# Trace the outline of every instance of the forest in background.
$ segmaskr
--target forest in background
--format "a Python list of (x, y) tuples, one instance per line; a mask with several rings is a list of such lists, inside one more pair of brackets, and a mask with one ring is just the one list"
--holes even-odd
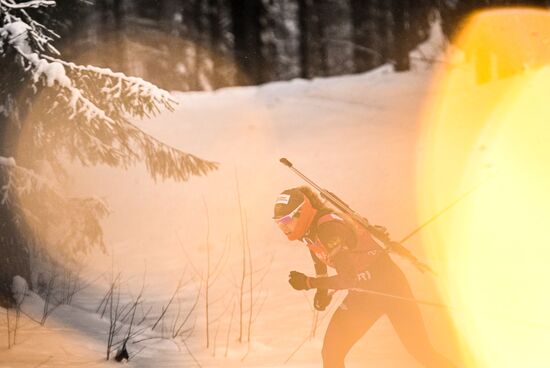
[(409, 51), (428, 38), (430, 20), (439, 12), (445, 34), (451, 36), (462, 19), (475, 10), (497, 6), (525, 5), (548, 6), (549, 2), (545, 0), (523, 1), (421, 0), (231, 0), (97, 0), (90, 4), (76, 4), (72, 1), (59, 1), (56, 15), (63, 26), (63, 45), (60, 49), (65, 56), (82, 64), (98, 65), (141, 77), (169, 90), (208, 90), (237, 85), (255, 85), (273, 81), (362, 73), (390, 61), (398, 71), (409, 69)]

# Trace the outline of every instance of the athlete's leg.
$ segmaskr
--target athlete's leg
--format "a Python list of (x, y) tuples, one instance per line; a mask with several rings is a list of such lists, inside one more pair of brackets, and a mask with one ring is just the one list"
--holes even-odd
[[(423, 322), (421, 313), (417, 303), (409, 301), (387, 298), (387, 314), (399, 337), (405, 347), (413, 357), (427, 368), (450, 368), (455, 367), (452, 363), (434, 349), (429, 339), (427, 331)], [(395, 269), (391, 273), (391, 280), (389, 293), (411, 299), (415, 298), (404, 275), (398, 267), (394, 265)]]
[(333, 315), (329, 323), (325, 336), (322, 350), (323, 364), (323, 368), (343, 368), (346, 355), (351, 348), (379, 318), (384, 313), (380, 305), (367, 295), (360, 295), (351, 292)]

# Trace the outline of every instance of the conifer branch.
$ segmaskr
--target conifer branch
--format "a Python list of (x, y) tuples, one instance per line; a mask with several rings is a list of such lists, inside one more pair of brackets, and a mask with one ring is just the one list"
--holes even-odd
[(17, 3), (14, 1), (4, 0), (0, 0), (0, 4), (6, 8), (15, 9), (35, 8), (42, 7), (55, 6), (56, 2), (53, 0), (34, 0), (28, 1), (21, 3)]
[[(169, 93), (139, 78), (132, 77), (103, 68), (79, 65), (51, 56), (60, 54), (52, 44), (60, 35), (34, 19), (36, 13), (45, 14), (43, 9), (56, 5), (54, 0), (32, 0), (17, 2), (13, 0), (0, 0), (0, 52), (5, 61), (12, 63), (22, 85), (30, 81), (23, 91), (26, 99), (24, 108), (19, 109), (13, 95), (2, 96), (2, 112), (13, 117), (14, 129), (21, 129), (23, 125), (18, 121), (20, 110), (25, 112), (29, 134), (24, 137), (28, 143), (24, 158), (17, 157), (19, 166), (11, 159), (0, 157), (0, 175), (3, 183), (0, 189), (0, 204), (14, 209), (15, 218), (23, 216), (26, 221), (15, 221), (31, 229), (47, 229), (46, 234), (56, 233), (55, 245), (64, 255), (74, 256), (79, 252), (86, 252), (94, 246), (104, 249), (103, 236), (100, 221), (109, 212), (102, 200), (91, 198), (69, 198), (57, 186), (65, 172), (63, 166), (67, 158), (77, 161), (86, 166), (101, 164), (124, 168), (143, 161), (151, 178), (185, 181), (193, 175), (205, 175), (219, 166), (216, 162), (208, 161), (161, 142), (132, 122), (132, 118), (151, 118), (164, 110), (173, 111), (177, 102)], [(57, 177), (51, 181), (32, 170), (43, 166), (48, 165)], [(39, 237), (38, 230), (29, 236)]]
[[(139, 160), (143, 160), (150, 174), (155, 180), (159, 178), (171, 178), (185, 182), (192, 175), (199, 176), (204, 175), (218, 167), (217, 163), (202, 159), (167, 145), (148, 134), (127, 120), (121, 107), (110, 109), (119, 119), (111, 118), (103, 109), (87, 98), (81, 90), (73, 85), (73, 80), (84, 80), (92, 77), (71, 79), (65, 73), (64, 64), (57, 61), (49, 62), (35, 54), (28, 55), (16, 48), (22, 57), (27, 60), (27, 67), (33, 68), (33, 79), (36, 83), (40, 82), (56, 90), (55, 100), (62, 99), (65, 103), (61, 104), (53, 102), (44, 104), (50, 107), (45, 115), (55, 117), (56, 124), (48, 124), (50, 132), (51, 149), (56, 150), (63, 146), (71, 157), (75, 157), (84, 165), (103, 163), (113, 166), (120, 166), (125, 168)], [(107, 69), (93, 68), (91, 72), (115, 79), (120, 83), (129, 83), (129, 90), (152, 91), (157, 100), (149, 100), (146, 104), (155, 106), (160, 102), (171, 108), (171, 99), (167, 93), (138, 78), (130, 79), (121, 73), (114, 73)], [(158, 112), (149, 107), (134, 109), (128, 113), (145, 116)], [(139, 97), (134, 103), (134, 107), (141, 106)], [(82, 73), (86, 68), (72, 65)], [(103, 96), (102, 104), (109, 100), (107, 96)]]
[[(70, 248), (76, 253), (80, 252), (85, 253), (91, 248), (96, 246), (104, 251), (105, 247), (100, 222), (109, 212), (107, 205), (100, 199), (91, 197), (83, 198), (76, 198), (66, 197), (56, 185), (46, 178), (35, 173), (31, 170), (18, 166), (13, 158), (0, 157), (0, 174), (5, 175), (7, 184), (0, 188), (1, 192), (2, 204), (9, 201), (12, 206), (18, 209), (30, 225), (30, 230), (67, 223), (69, 231), (62, 237), (57, 248)], [(33, 202), (32, 206), (25, 205)]]

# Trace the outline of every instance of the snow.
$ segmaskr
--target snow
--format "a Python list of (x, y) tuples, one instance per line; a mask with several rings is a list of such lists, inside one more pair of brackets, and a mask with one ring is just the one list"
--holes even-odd
[[(258, 87), (228, 88), (211, 92), (172, 94), (180, 102), (174, 113), (165, 113), (150, 121), (137, 122), (141, 128), (165, 142), (204, 158), (220, 162), (220, 169), (205, 177), (192, 179), (186, 183), (164, 182), (155, 184), (142, 165), (123, 171), (103, 167), (85, 168), (74, 166), (69, 171), (74, 180), (70, 194), (101, 197), (108, 203), (112, 213), (104, 224), (108, 255), (96, 253), (83, 260), (82, 277), (92, 283), (76, 295), (72, 305), (59, 307), (42, 328), (27, 319), (20, 331), (20, 343), (8, 350), (0, 344), (0, 366), (24, 367), (37, 365), (94, 367), (109, 366), (104, 360), (108, 322), (94, 313), (108, 286), (111, 275), (121, 274), (125, 299), (138, 293), (145, 278), (144, 299), (157, 315), (169, 299), (182, 273), (188, 281), (179, 298), (182, 311), (188, 311), (200, 284), (195, 274), (206, 274), (207, 252), (211, 253), (212, 268), (222, 256), (225, 243), (231, 245), (217, 278), (210, 288), (211, 347), (206, 350), (204, 294), (191, 320), (196, 318), (194, 332), (185, 342), (154, 339), (145, 344), (129, 346), (130, 354), (146, 347), (128, 366), (148, 367), (195, 366), (195, 362), (186, 349), (186, 344), (203, 367), (319, 367), (323, 332), (332, 314), (344, 295), (337, 293), (327, 311), (318, 314), (319, 322), (315, 336), (309, 339), (314, 314), (312, 308), (313, 292), (296, 292), (287, 285), (287, 271), (297, 270), (311, 274), (313, 269), (308, 252), (301, 245), (288, 242), (272, 222), (272, 206), (278, 194), (285, 188), (305, 184), (277, 160), (286, 156), (296, 167), (324, 187), (335, 192), (372, 222), (385, 225), (396, 239), (407, 233), (423, 219), (416, 218), (415, 195), (415, 158), (424, 147), (418, 146), (422, 103), (429, 93), (428, 86), (433, 70), (418, 61), (411, 72), (395, 74), (387, 65), (365, 74), (333, 78), (272, 83)], [(377, 366), (382, 368), (419, 367), (400, 344), (387, 319), (382, 318), (348, 355), (347, 367)], [(229, 318), (231, 307), (237, 300), (236, 290), (241, 269), (241, 245), (244, 238), (249, 240), (253, 260), (256, 303), (250, 344), (238, 342), (238, 305), (232, 322)], [(435, 347), (449, 355), (455, 353), (448, 342), (449, 332), (443, 312), (433, 308), (422, 308)], [(407, 274), (419, 299), (434, 300), (436, 294), (433, 282), (396, 258)], [(34, 319), (40, 312), (44, 302), (31, 292), (24, 302), (23, 310)], [(420, 241), (415, 237), (407, 246), (422, 259)], [(63, 79), (59, 70), (51, 70), (51, 81)], [(229, 344), (225, 339), (231, 322)], [(244, 223), (239, 219), (242, 206)]]
[(441, 20), (440, 16), (437, 12), (433, 14), (435, 18), (430, 25), (429, 37), (427, 41), (420, 45), (414, 50), (409, 54), (413, 58), (420, 59), (424, 58), (428, 60), (435, 60), (439, 57), (441, 57), (445, 50), (447, 45), (447, 42), (444, 35), (440, 25)]
[(29, 290), (27, 281), (22, 277), (18, 275), (13, 278), (12, 288), (12, 292), (15, 300), (17, 304), (21, 304), (23, 301)]
[(32, 1), (20, 2), (22, 3), (7, 2), (3, 2), (3, 4), (2, 5), (8, 8), (15, 9), (36, 8), (40, 7), (55, 6), (55, 3), (56, 4), (54, 0), (30, 0)]
[(103, 68), (91, 65), (83, 66), (57, 59), (49, 58), (49, 59), (68, 67), (74, 69), (81, 71), (89, 71), (99, 75), (126, 81), (132, 84), (131, 88), (135, 91), (132, 93), (137, 93), (139, 89), (146, 90), (151, 95), (158, 100), (170, 99), (170, 95), (165, 91), (159, 88), (153, 84), (138, 77), (131, 77), (119, 72), (114, 72), (108, 68)]
[(70, 79), (66, 76), (65, 70), (62, 64), (58, 62), (49, 62), (46, 60), (41, 58), (36, 54), (30, 54), (30, 59), (33, 63), (35, 67), (33, 74), (33, 79), (35, 83), (43, 76), (46, 78), (46, 83), (48, 87), (52, 87), (56, 81), (61, 87), (71, 88), (71, 83)]
[(9, 167), (16, 167), (16, 162), (14, 158), (12, 157), (4, 157), (0, 156), (0, 165), (3, 165)]
[(7, 38), (7, 41), (15, 47), (20, 49), (23, 52), (28, 53), (30, 52), (30, 48), (27, 37), (27, 33), (31, 28), (28, 24), (22, 21), (18, 20), (7, 24), (4, 27), (0, 28), (0, 37)]

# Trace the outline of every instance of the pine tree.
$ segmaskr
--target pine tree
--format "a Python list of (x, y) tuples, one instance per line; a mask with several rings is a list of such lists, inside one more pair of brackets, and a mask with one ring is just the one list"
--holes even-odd
[(52, 20), (51, 11), (56, 4), (54, 0), (34, 0), (19, 2), (12, 0), (0, 0), (0, 185), (0, 306), (10, 306), (13, 302), (11, 287), (13, 277), (18, 274), (31, 282), (29, 252), (39, 243), (40, 248), (74, 257), (94, 248), (105, 249), (100, 220), (109, 213), (107, 205), (97, 198), (68, 198), (60, 188), (65, 172), (63, 163), (72, 160), (87, 166), (105, 164), (114, 167), (126, 168), (137, 162), (145, 162), (148, 172), (155, 180), (171, 178), (183, 182), (193, 175), (204, 175), (218, 167), (215, 162), (207, 161), (164, 144), (132, 123), (131, 118), (145, 118), (154, 116), (164, 109), (173, 110), (175, 102), (169, 93), (139, 78), (131, 77), (104, 68), (77, 65), (62, 59), (52, 43), (59, 37), (44, 20)]

